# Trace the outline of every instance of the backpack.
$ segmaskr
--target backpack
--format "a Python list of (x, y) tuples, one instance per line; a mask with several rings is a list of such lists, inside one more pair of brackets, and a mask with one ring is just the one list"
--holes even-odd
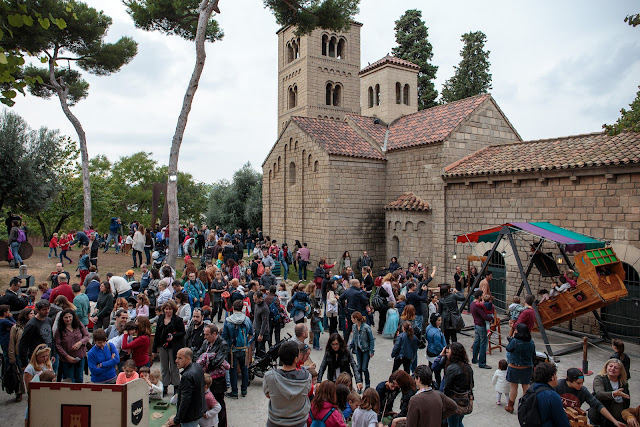
[(24, 230), (22, 229), (18, 229), (18, 232), (17, 241), (21, 243), (26, 241), (26, 235)]
[(537, 398), (537, 394), (546, 390), (552, 390), (552, 388), (548, 386), (542, 387), (535, 391), (533, 391), (531, 386), (524, 395), (519, 399), (518, 408), (518, 418), (520, 425), (529, 427), (540, 426), (542, 423), (538, 407)]
[(235, 325), (235, 336), (232, 341), (231, 351), (234, 352), (246, 351), (248, 349), (249, 341), (248, 333), (247, 328), (244, 322), (240, 325)]
[(280, 306), (278, 298), (274, 298), (272, 302), (269, 306), (269, 309), (270, 321), (275, 322), (280, 320), (281, 318), (280, 312), (279, 308)]
[(243, 312), (247, 317), (251, 317), (251, 306), (250, 299), (247, 297), (246, 296), (243, 300)]
[(234, 250), (233, 246), (229, 245), (227, 245), (223, 247), (222, 252), (223, 261), (226, 263), (229, 259), (232, 259), (234, 254)]
[(287, 248), (284, 259), (287, 264), (292, 264), (292, 258), (291, 253)]
[(281, 317), (280, 318), (282, 324), (286, 324), (290, 322), (291, 320), (285, 309), (285, 308), (283, 305), (279, 304), (278, 306), (278, 310)]
[(332, 407), (322, 419), (316, 419), (313, 415), (311, 411), (310, 412), (310, 416), (312, 421), (310, 425), (310, 427), (326, 427), (326, 422), (327, 420), (335, 410), (335, 407)]
[(257, 270), (256, 272), (258, 277), (260, 277), (264, 274), (265, 268), (262, 262), (258, 262)]
[(3, 389), (9, 394), (13, 394), (15, 392), (19, 392), (21, 379), (20, 376), (20, 371), (16, 364), (9, 364), (6, 368), (2, 382)]

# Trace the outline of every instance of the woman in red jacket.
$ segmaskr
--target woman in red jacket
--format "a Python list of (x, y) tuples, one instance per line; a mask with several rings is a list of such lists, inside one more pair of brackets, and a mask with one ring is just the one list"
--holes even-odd
[(319, 420), (323, 421), (327, 427), (345, 427), (347, 426), (344, 420), (342, 413), (337, 406), (336, 387), (335, 383), (328, 380), (326, 380), (321, 383), (316, 385), (310, 413), (308, 417), (307, 426), (310, 426), (314, 420)]
[[(151, 325), (148, 317), (142, 316), (139, 316), (135, 322), (132, 321), (127, 323), (124, 330), (124, 334), (122, 342), (122, 348), (125, 350), (133, 350), (132, 354), (132, 358), (138, 369), (143, 366), (150, 366), (149, 349), (151, 330)], [(130, 343), (128, 339), (132, 332), (135, 333), (135, 337)]]
[(60, 255), (60, 261), (63, 265), (63, 257), (66, 258), (71, 264), (73, 261), (66, 254), (69, 249), (69, 242), (71, 242), (71, 236), (65, 233), (63, 233), (58, 241), (58, 244), (61, 250)]

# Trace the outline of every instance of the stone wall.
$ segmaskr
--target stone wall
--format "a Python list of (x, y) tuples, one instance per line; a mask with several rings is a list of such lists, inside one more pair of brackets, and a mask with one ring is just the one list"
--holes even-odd
[(292, 122), (275, 145), (263, 165), (263, 233), (280, 242), (286, 241), (292, 248), (296, 239), (307, 243), (313, 257), (328, 251), (329, 237), (326, 232), (328, 214), (328, 198), (326, 197), (329, 177), (329, 157), (326, 153)]
[[(609, 240), (620, 259), (640, 271), (640, 172), (625, 173), (625, 168), (591, 169), (580, 171), (583, 176), (577, 176), (575, 171), (567, 170), (516, 176), (497, 176), (469, 179), (449, 178), (445, 189), (446, 199), (446, 238), (445, 253), (450, 254), (456, 249), (459, 260), (453, 261), (450, 256), (445, 257), (445, 270), (451, 272), (468, 255), (483, 255), (493, 244), (485, 243), (476, 244), (474, 252), (469, 244), (454, 245), (455, 235), (488, 228), (508, 222), (524, 222), (547, 221), (559, 226), (600, 239)], [(507, 302), (511, 302), (520, 285), (520, 278), (512, 251), (503, 241), (497, 250), (506, 250)], [(594, 333), (599, 332), (593, 315), (586, 315), (574, 320), (573, 329)], [(529, 280), (535, 295), (541, 287), (549, 288), (548, 279), (540, 277), (534, 268)], [(528, 244), (534, 239), (517, 237), (516, 241), (521, 259), (526, 266), (529, 253)], [(552, 251), (555, 245), (545, 244), (543, 251)]]
[(433, 266), (433, 252), (432, 250), (433, 238), (432, 232), (433, 228), (431, 211), (411, 211), (387, 210), (385, 215), (387, 264), (390, 262), (391, 258), (395, 256), (401, 261), (401, 265), (406, 268), (409, 262), (417, 259), (425, 266)]
[[(521, 140), (493, 101), (490, 99), (481, 105), (443, 142), (424, 145), (408, 149), (390, 151), (386, 153), (387, 163), (386, 188), (386, 204), (394, 200), (403, 193), (411, 191), (431, 206), (429, 233), (425, 234), (425, 238), (412, 239), (416, 244), (414, 252), (430, 251), (429, 261), (439, 267), (435, 280), (441, 282), (451, 279), (444, 268), (447, 257), (445, 246), (445, 195), (442, 175), (446, 166), (469, 155), (486, 146)], [(417, 257), (408, 250), (401, 253), (400, 265), (405, 265)], [(391, 241), (393, 237), (388, 219), (386, 241)], [(396, 254), (387, 252), (387, 259)], [(430, 240), (425, 239), (428, 234), (432, 236)], [(405, 218), (404, 222), (400, 221), (403, 225), (409, 219)], [(400, 241), (401, 247), (407, 247)]]
[(327, 205), (328, 209), (327, 226), (324, 230), (328, 234), (329, 242), (329, 250), (326, 254), (328, 258), (332, 262), (339, 259), (345, 251), (349, 251), (354, 262), (365, 250), (373, 258), (375, 269), (384, 264), (385, 260), (384, 199), (385, 162), (381, 160), (375, 160), (338, 156), (331, 156), (329, 168), (329, 186), (327, 195), (328, 201)]

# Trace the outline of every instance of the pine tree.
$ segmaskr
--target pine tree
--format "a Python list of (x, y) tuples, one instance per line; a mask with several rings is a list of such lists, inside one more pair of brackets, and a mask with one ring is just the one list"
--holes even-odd
[(397, 46), (392, 49), (393, 56), (412, 62), (421, 67), (418, 76), (418, 109), (420, 110), (437, 105), (436, 100), (438, 93), (434, 85), (435, 78), (438, 67), (429, 63), (433, 57), (432, 46), (428, 40), (428, 28), (423, 20), (421, 11), (413, 9), (414, 10), (407, 10), (395, 23), (395, 31)]
[(455, 67), (455, 73), (453, 77), (445, 82), (442, 91), (442, 100), (446, 103), (462, 99), (487, 92), (492, 88), (492, 76), (489, 72), (490, 63), (489, 58), (490, 51), (485, 51), (484, 48), (486, 40), (486, 35), (480, 31), (463, 34), (461, 40), (465, 43), (461, 53), (462, 59), (459, 66)]

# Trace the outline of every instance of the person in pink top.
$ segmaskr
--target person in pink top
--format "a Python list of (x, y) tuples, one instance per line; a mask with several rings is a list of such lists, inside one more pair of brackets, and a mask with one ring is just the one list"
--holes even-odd
[(316, 420), (321, 421), (328, 427), (347, 427), (343, 415), (337, 405), (336, 386), (334, 382), (326, 380), (316, 385), (313, 400), (311, 404), (311, 409), (307, 421), (307, 426), (311, 426), (312, 422)]
[(124, 363), (123, 367), (123, 371), (117, 376), (116, 385), (122, 385), (135, 380), (140, 377), (136, 371), (136, 367), (135, 363), (131, 358)]

